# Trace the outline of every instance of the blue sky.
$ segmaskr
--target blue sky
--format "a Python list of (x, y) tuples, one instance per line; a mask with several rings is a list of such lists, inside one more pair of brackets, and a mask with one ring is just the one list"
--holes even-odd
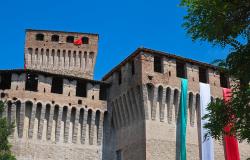
[(0, 7), (0, 31), (1, 39), (0, 37), (1, 58), (0, 69), (23, 68), (24, 46), (24, 32), (26, 28), (39, 29), (46, 29), (97, 33), (100, 35), (98, 56), (95, 71), (95, 79), (99, 79), (131, 53), (138, 47), (144, 47), (167, 52), (209, 63), (215, 59), (226, 57), (228, 50), (217, 47), (213, 47), (207, 43), (201, 42), (193, 42), (181, 26), (185, 14), (185, 10), (178, 6), (179, 0), (107, 0), (53, 0), (6, 0), (1, 2)]

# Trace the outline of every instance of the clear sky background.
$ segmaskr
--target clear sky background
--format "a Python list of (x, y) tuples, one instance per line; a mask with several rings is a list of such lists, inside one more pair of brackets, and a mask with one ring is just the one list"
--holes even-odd
[(181, 56), (209, 63), (215, 59), (226, 57), (228, 50), (217, 47), (213, 47), (207, 43), (201, 42), (193, 42), (181, 26), (185, 12), (184, 8), (179, 7), (179, 0), (86, 0), (2, 0), (0, 3), (0, 52), (1, 57), (0, 69), (4, 69), (23, 68), (24, 64), (24, 45), (25, 29), (29, 28), (34, 29), (39, 29), (97, 33), (100, 35), (99, 48), (95, 70), (95, 79), (100, 79), (115, 66), (139, 47), (144, 47), (167, 52)]

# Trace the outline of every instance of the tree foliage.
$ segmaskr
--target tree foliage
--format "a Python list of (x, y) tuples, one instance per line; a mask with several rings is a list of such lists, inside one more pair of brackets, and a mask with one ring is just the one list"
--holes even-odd
[[(5, 117), (1, 117), (3, 118), (0, 118), (0, 160), (16, 160), (16, 158), (12, 155), (10, 150), (11, 146), (9, 143), (8, 138), (11, 134), (13, 132), (14, 124), (8, 124), (7, 119)], [(0, 113), (2, 114), (5, 108), (4, 107), (4, 102), (0, 101)]]
[(191, 36), (193, 40), (204, 40), (212, 43), (213, 44), (219, 44), (223, 46), (228, 44), (236, 47), (241, 44), (236, 40), (239, 36), (246, 38), (249, 34), (249, 28), (250, 6), (250, 0), (240, 0), (242, 1), (236, 0), (182, 0), (180, 5), (187, 7), (187, 15), (184, 17), (185, 21), (183, 25), (187, 31), (187, 33)]
[[(220, 70), (226, 73), (233, 78), (232, 93), (231, 101), (226, 102), (221, 99), (216, 100), (214, 103), (210, 103), (207, 109), (208, 109), (209, 113), (203, 117), (209, 121), (205, 126), (208, 130), (211, 136), (216, 139), (221, 139), (226, 134), (233, 134), (240, 140), (246, 140), (250, 143), (250, 89), (249, 85), (250, 79), (250, 8), (250, 1), (248, 0), (192, 0), (182, 0), (180, 5), (187, 8), (187, 14), (184, 18), (183, 26), (194, 41), (207, 41), (214, 45), (218, 45), (223, 47), (228, 46), (231, 48), (230, 52), (225, 60), (217, 60), (215, 61)], [(225, 132), (224, 127), (229, 124), (233, 124), (230, 132)]]

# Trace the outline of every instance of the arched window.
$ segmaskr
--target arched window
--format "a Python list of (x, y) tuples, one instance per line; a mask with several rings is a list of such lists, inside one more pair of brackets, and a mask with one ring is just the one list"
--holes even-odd
[(44, 35), (42, 34), (36, 34), (36, 40), (41, 41), (45, 40), (44, 39)]
[(88, 44), (89, 42), (89, 38), (87, 37), (82, 37), (82, 44)]
[(67, 36), (66, 41), (68, 43), (73, 43), (74, 41), (74, 36)]
[(57, 35), (52, 35), (51, 40), (53, 42), (58, 42), (59, 40), (59, 36)]

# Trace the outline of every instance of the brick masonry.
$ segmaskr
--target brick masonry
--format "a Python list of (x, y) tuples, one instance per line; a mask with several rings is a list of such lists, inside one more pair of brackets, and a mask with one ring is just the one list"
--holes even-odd
[[(176, 73), (176, 61), (180, 61), (184, 62), (186, 70), (186, 77), (188, 80), (188, 97), (187, 102), (188, 106), (187, 117), (188, 115), (187, 134), (187, 159), (194, 160), (200, 160), (200, 148), (201, 138), (199, 133), (200, 129), (199, 104), (199, 66), (207, 68), (208, 82), (211, 88), (211, 94), (213, 99), (222, 97), (222, 88), (220, 85), (220, 74), (214, 67), (198, 62), (166, 54), (148, 49), (137, 49), (133, 54), (105, 76), (104, 80), (112, 83), (108, 103), (113, 109), (114, 126), (115, 131), (111, 137), (115, 137), (115, 141), (113, 141), (113, 151), (111, 150), (109, 154), (117, 158), (117, 151), (121, 152), (123, 159), (128, 160), (152, 160), (179, 159), (179, 125), (178, 120), (180, 92), (180, 88), (181, 82)], [(134, 95), (135, 99), (131, 98), (134, 104), (139, 103), (139, 107), (133, 104), (128, 106), (119, 105), (122, 101), (119, 99), (128, 92), (130, 93), (131, 89), (137, 91), (138, 95)], [(241, 159), (246, 159), (250, 157), (250, 147), (245, 141), (239, 144)], [(224, 159), (224, 153), (223, 142), (214, 142), (215, 152), (215, 159)], [(162, 59), (162, 73), (154, 72), (154, 56), (160, 55)], [(131, 65), (134, 61), (135, 65), (135, 74), (132, 74)], [(131, 116), (139, 118), (135, 120), (129, 116)], [(138, 149), (136, 144), (141, 145)], [(119, 84), (119, 79), (123, 82)], [(139, 119), (140, 115), (144, 118)], [(126, 124), (131, 121), (131, 124)], [(129, 110), (133, 112), (131, 114)]]
[[(200, 133), (199, 100), (199, 67), (206, 68), (207, 83), (210, 83), (212, 99), (222, 97), (222, 88), (220, 84), (220, 74), (214, 66), (200, 62), (144, 48), (139, 48), (119, 65), (113, 69), (100, 81), (92, 80), (98, 45), (98, 35), (94, 34), (69, 32), (34, 30), (26, 30), (25, 61), (27, 70), (0, 70), (0, 84), (2, 83), (4, 74), (11, 74), (11, 88), (0, 89), (1, 100), (6, 100), (6, 111), (2, 114), (11, 122), (15, 122), (16, 127), (10, 138), (12, 149), (18, 160), (79, 160), (166, 160), (179, 159), (179, 119), (180, 79), (176, 73), (177, 61), (185, 64), (185, 75), (189, 82), (187, 103), (188, 107), (187, 115), (188, 119), (187, 126), (187, 159), (193, 160), (200, 159), (201, 141)], [(26, 90), (26, 77), (30, 74), (37, 74), (37, 90), (32, 91)], [(245, 141), (239, 144), (241, 159), (246, 159), (250, 157), (250, 147)], [(53, 78), (58, 77), (62, 79), (62, 93), (51, 93)], [(83, 37), (88, 37), (88, 43), (78, 46), (67, 42), (67, 36), (72, 36), (76, 39)], [(224, 151), (222, 142), (215, 142), (215, 159), (224, 159)], [(84, 81), (86, 90), (86, 96), (77, 96), (77, 86), (79, 81)], [(154, 60), (156, 56), (161, 58), (160, 72), (154, 70)], [(102, 85), (107, 87), (106, 99), (102, 99)], [(58, 42), (52, 41), (53, 34), (59, 36)], [(37, 34), (43, 35), (43, 39), (37, 40)]]

